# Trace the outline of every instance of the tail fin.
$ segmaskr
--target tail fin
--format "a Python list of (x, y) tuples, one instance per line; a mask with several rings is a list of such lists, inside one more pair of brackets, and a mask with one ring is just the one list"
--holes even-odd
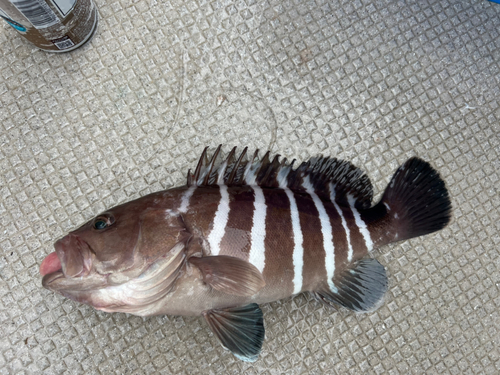
[(426, 162), (414, 156), (398, 168), (378, 205), (380, 210), (384, 206), (391, 218), (390, 221), (397, 234), (396, 241), (412, 238), (434, 232), (446, 227), (451, 218), (451, 204), (445, 184), (437, 172)]

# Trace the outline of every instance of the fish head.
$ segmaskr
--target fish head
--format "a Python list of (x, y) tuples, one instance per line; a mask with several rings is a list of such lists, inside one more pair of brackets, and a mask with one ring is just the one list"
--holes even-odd
[[(105, 311), (128, 311), (135, 309), (138, 302), (132, 291), (140, 284), (141, 297), (147, 297), (151, 300), (148, 290), (167, 290), (158, 286), (158, 283), (172, 282), (172, 275), (176, 274), (184, 258), (182, 252), (190, 238), (181, 216), (172, 210), (150, 206), (139, 200), (122, 205), (100, 214), (96, 217), (57, 241), (54, 245), (55, 251), (46, 257), (40, 267), (40, 272), (43, 277), (42, 284), (45, 288), (55, 291), (73, 300), (91, 305)], [(153, 269), (157, 271), (158, 267), (162, 269), (164, 280), (152, 277)]]

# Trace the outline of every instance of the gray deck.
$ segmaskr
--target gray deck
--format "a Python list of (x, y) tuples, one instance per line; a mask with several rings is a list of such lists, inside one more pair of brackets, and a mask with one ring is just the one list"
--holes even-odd
[[(0, 35), (0, 374), (147, 374), (154, 373), (253, 374), (345, 373), (360, 374), (498, 374), (500, 370), (500, 34), (500, 5), (482, 1), (247, 1), (97, 1), (100, 17), (97, 33), (90, 43), (70, 54), (55, 55), (38, 51), (3, 22)], [(358, 315), (343, 309), (332, 311), (304, 295), (263, 306), (267, 336), (259, 362), (241, 363), (220, 346), (201, 318), (164, 317), (140, 318), (123, 314), (106, 314), (72, 302), (42, 288), (38, 268), (54, 241), (103, 210), (148, 193), (184, 183), (187, 168), (193, 168), (203, 147), (219, 145), (268, 149), (301, 161), (319, 153), (347, 159), (368, 172), (379, 197), (397, 166), (415, 154), (431, 162), (446, 180), (454, 205), (453, 222), (442, 232), (389, 246), (373, 254), (389, 269), (390, 288), (384, 304), (376, 312)]]

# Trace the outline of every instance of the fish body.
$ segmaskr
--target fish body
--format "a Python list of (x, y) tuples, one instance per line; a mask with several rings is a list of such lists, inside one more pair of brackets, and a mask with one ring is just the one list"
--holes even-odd
[(220, 146), (209, 161), (204, 152), (194, 173), (189, 172), (186, 186), (155, 193), (113, 208), (56, 242), (55, 251), (42, 262), (43, 285), (72, 299), (109, 312), (125, 312), (144, 316), (164, 314), (179, 315), (202, 315), (222, 344), (239, 358), (248, 361), (256, 360), (261, 349), (264, 333), (262, 313), (258, 305), (288, 297), (303, 292), (310, 292), (320, 301), (330, 306), (342, 306), (355, 311), (365, 311), (376, 308), (387, 289), (385, 268), (374, 259), (365, 257), (370, 251), (386, 244), (433, 232), (444, 227), (450, 219), (451, 206), (444, 182), (429, 164), (413, 157), (398, 169), (379, 203), (372, 207), (372, 187), (367, 175), (347, 162), (329, 158), (314, 158), (296, 168), (277, 156), (271, 160), (268, 152), (261, 161), (256, 154), (246, 159), (246, 150), (236, 159), (234, 148), (226, 159), (220, 160)]

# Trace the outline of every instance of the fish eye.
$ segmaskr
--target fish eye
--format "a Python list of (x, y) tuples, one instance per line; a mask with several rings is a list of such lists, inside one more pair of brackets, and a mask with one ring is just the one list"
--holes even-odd
[(107, 228), (112, 225), (115, 221), (113, 215), (109, 214), (105, 214), (99, 216), (95, 218), (93, 222), (92, 227), (97, 230), (102, 230)]
[(94, 228), (99, 230), (102, 229), (106, 228), (108, 226), (107, 222), (101, 219), (100, 220), (96, 220), (94, 223)]

